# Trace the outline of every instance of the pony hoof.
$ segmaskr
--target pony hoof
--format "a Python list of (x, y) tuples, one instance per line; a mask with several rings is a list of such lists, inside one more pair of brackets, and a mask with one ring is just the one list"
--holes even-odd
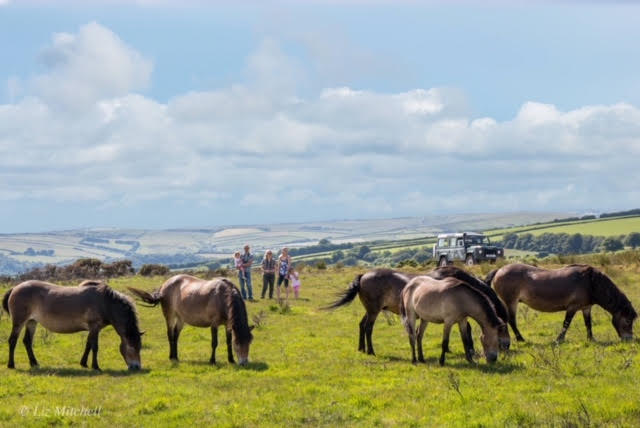
[(81, 367), (86, 368), (88, 368), (88, 366), (86, 362), (80, 362)]
[(421, 363), (426, 363), (425, 359), (424, 358), (420, 358), (417, 360)]
[(92, 370), (94, 370), (100, 372), (102, 371), (100, 367), (96, 366), (92, 366)]
[(214, 360), (210, 360), (209, 363), (211, 365), (216, 365), (216, 361)]
[(516, 338), (518, 342), (525, 342), (525, 339), (521, 336), (520, 336)]
[(11, 363), (10, 363), (6, 366), (10, 369), (15, 369), (15, 364)]

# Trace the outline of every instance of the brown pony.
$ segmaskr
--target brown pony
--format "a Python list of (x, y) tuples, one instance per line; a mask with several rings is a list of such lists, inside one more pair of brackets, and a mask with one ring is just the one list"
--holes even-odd
[[(498, 329), (505, 324), (499, 319), (491, 302), (484, 294), (468, 284), (455, 278), (447, 278), (443, 280), (437, 280), (427, 276), (419, 276), (411, 280), (402, 291), (400, 310), (404, 325), (408, 333), (412, 352), (412, 362), (424, 362), (422, 347), (422, 338), (428, 322), (443, 323), (444, 325), (441, 355), (439, 361), (440, 365), (444, 365), (449, 339), (451, 327), (457, 323), (459, 327), (467, 361), (472, 362), (473, 353), (466, 333), (468, 324), (467, 317), (471, 317), (479, 323), (483, 332), (481, 339), (487, 361), (491, 363), (496, 361), (498, 354)], [(421, 321), (420, 326), (416, 329), (416, 321), (419, 317)], [(418, 358), (416, 361), (416, 341), (418, 349)]]
[(99, 333), (105, 326), (112, 325), (121, 339), (120, 351), (129, 369), (138, 371), (141, 367), (140, 353), (141, 345), (141, 338), (134, 304), (129, 298), (98, 281), (86, 281), (75, 287), (64, 287), (41, 281), (32, 280), (24, 282), (9, 290), (3, 297), (3, 307), (11, 316), (13, 325), (9, 338), (9, 355), (8, 368), (14, 368), (14, 351), (21, 329), (26, 326), (23, 342), (32, 367), (38, 366), (32, 347), (35, 330), (38, 322), (51, 331), (58, 333), (72, 333), (82, 331), (89, 331), (84, 353), (80, 361), (81, 366), (87, 367), (88, 352), (92, 351), (92, 369), (100, 370), (97, 359)]
[(545, 312), (566, 311), (563, 328), (556, 340), (561, 343), (564, 339), (573, 317), (578, 310), (582, 311), (588, 339), (593, 340), (591, 321), (591, 306), (596, 304), (602, 307), (613, 315), (612, 323), (621, 340), (627, 340), (633, 338), (632, 327), (637, 314), (629, 300), (605, 274), (589, 265), (571, 265), (555, 270), (548, 270), (524, 264), (510, 264), (490, 273), (486, 282), (491, 284), (506, 305), (509, 313), (509, 322), (518, 341), (525, 341), (517, 328), (516, 315), (518, 302), (523, 302), (533, 309)]
[(387, 310), (399, 315), (399, 309), (401, 292), (410, 279), (410, 275), (388, 269), (376, 269), (357, 276), (346, 291), (344, 291), (339, 299), (323, 309), (332, 309), (348, 304), (358, 295), (366, 311), (359, 325), (359, 351), (365, 352), (365, 341), (367, 354), (375, 355), (372, 342), (372, 332), (377, 317), (382, 310)]
[(253, 338), (251, 332), (253, 327), (249, 327), (245, 304), (239, 291), (230, 280), (221, 278), (208, 281), (191, 276), (182, 274), (171, 277), (158, 290), (151, 293), (130, 287), (129, 290), (144, 301), (155, 306), (160, 303), (165, 317), (170, 348), (169, 359), (178, 361), (178, 338), (185, 323), (197, 327), (207, 327), (211, 329), (212, 341), (212, 353), (209, 364), (216, 364), (215, 354), (218, 343), (218, 328), (221, 324), (226, 326), (226, 333), (228, 361), (234, 363), (232, 348), (236, 352), (241, 366), (248, 363), (249, 348)]
[[(365, 352), (365, 344), (367, 354), (375, 355), (372, 342), (372, 332), (377, 317), (382, 310), (387, 310), (396, 314), (400, 313), (401, 292), (411, 278), (416, 276), (387, 269), (377, 269), (357, 276), (348, 289), (344, 291), (339, 299), (324, 309), (333, 309), (348, 304), (358, 295), (366, 311), (359, 325), (359, 351)], [(443, 279), (447, 277), (454, 277), (466, 282), (491, 299), (499, 315), (506, 322), (506, 310), (494, 291), (483, 282), (463, 270), (453, 266), (448, 266), (435, 269), (427, 275), (437, 279)], [(510, 339), (507, 327), (500, 330), (500, 338), (501, 348), (508, 349), (510, 345)], [(472, 350), (473, 344), (470, 325), (468, 326), (468, 339)]]

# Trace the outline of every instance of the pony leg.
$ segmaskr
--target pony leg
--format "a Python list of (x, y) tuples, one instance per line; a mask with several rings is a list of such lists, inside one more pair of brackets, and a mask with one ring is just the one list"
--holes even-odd
[(587, 332), (587, 339), (593, 341), (594, 339), (592, 332), (591, 306), (587, 307), (582, 310), (584, 322)]
[(464, 348), (466, 360), (471, 363), (473, 362), (473, 355), (475, 354), (472, 336), (471, 335), (471, 327), (469, 323), (466, 318), (458, 322), (460, 333)]
[(236, 363), (235, 362), (233, 354), (232, 345), (232, 333), (230, 329), (227, 329), (226, 332), (227, 351), (228, 355), (228, 362), (232, 364)]
[(217, 326), (213, 326), (211, 327), (212, 345), (212, 354), (210, 360), (210, 364), (215, 365), (216, 363), (215, 355), (216, 353), (216, 349), (218, 345), (218, 330)]
[(474, 344), (473, 340), (471, 323), (467, 321), (466, 336), (467, 334), (467, 344), (471, 353), (471, 355), (475, 354)]
[(92, 329), (90, 329), (87, 338), (85, 349), (82, 357), (80, 363), (81, 366), (86, 368), (88, 367), (87, 362), (89, 354), (92, 349), (93, 342), (94, 340), (94, 335), (98, 333)]
[(26, 349), (31, 367), (37, 367), (38, 363), (34, 354), (33, 349), (33, 339), (37, 323), (35, 320), (29, 320), (26, 324), (25, 332), (23, 340), (23, 343)]
[(439, 362), (440, 365), (443, 366), (445, 362), (445, 358), (446, 350), (448, 347), (450, 332), (452, 325), (452, 324), (445, 322), (443, 332), (442, 350)]
[(517, 327), (517, 323), (516, 319), (517, 313), (517, 306), (518, 302), (516, 301), (507, 306), (508, 315), (509, 319), (508, 321), (516, 337), (517, 341), (525, 341), (525, 340), (520, 333)]
[(570, 309), (566, 312), (564, 323), (563, 321), (563, 328), (561, 332), (555, 341), (559, 343), (564, 341), (566, 333), (576, 312), (576, 310)]
[(413, 311), (407, 311), (406, 315), (403, 318), (403, 323), (408, 334), (411, 348), (412, 352), (412, 363), (415, 364), (417, 363), (416, 356), (415, 344), (416, 338), (416, 328), (415, 330), (416, 316)]
[(91, 349), (91, 341), (90, 336), (91, 338), (91, 332), (87, 337), (87, 339), (84, 352), (81, 358), (80, 365), (85, 368), (87, 368), (87, 362), (89, 353)]
[(92, 369), (95, 370), (99, 371), (101, 370), (98, 364), (97, 353), (98, 355), (98, 347), (99, 349), (98, 342), (99, 330), (91, 334), (92, 338)]
[(367, 316), (366, 312), (359, 324), (359, 344), (358, 351), (365, 352), (365, 332), (367, 321), (368, 314)]
[(8, 368), (11, 369), (15, 368), (14, 357), (15, 349), (18, 339), (20, 333), (22, 329), (24, 324), (17, 324), (14, 322), (11, 333), (8, 340), (9, 344), (9, 355)]
[(423, 354), (422, 339), (427, 326), (428, 322), (424, 320), (421, 320), (420, 325), (417, 332), (417, 341), (418, 357), (418, 361), (423, 363), (425, 362)]
[(365, 331), (367, 346), (367, 354), (372, 355), (376, 355), (373, 348), (372, 337), (372, 333), (375, 322), (377, 318), (378, 314), (367, 314), (367, 322), (365, 327)]
[(182, 328), (182, 324), (177, 320), (171, 321), (167, 320), (167, 334), (169, 342), (170, 348), (170, 353), (169, 358), (174, 361), (178, 361), (178, 352), (177, 347), (179, 335)]

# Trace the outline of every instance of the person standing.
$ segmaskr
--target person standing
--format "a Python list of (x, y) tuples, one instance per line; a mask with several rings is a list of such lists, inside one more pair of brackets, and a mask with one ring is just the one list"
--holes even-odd
[[(239, 280), (241, 288), (241, 292), (243, 299), (247, 300), (247, 293), (248, 295), (248, 300), (253, 300), (252, 290), (251, 269), (254, 257), (250, 252), (250, 246), (245, 244), (244, 248), (244, 252), (241, 256), (242, 266), (245, 272), (239, 271)], [(245, 292), (245, 282), (246, 286), (247, 292)]]
[(288, 254), (288, 248), (284, 247), (278, 259), (278, 270), (277, 293), (277, 297), (280, 301), (280, 287), (284, 281), (284, 287), (286, 291), (286, 298), (288, 302), (289, 288), (289, 271), (292, 262), (291, 258)]
[(263, 280), (263, 286), (261, 296), (264, 300), (267, 289), (268, 287), (269, 293), (269, 299), (273, 299), (273, 291), (275, 279), (276, 261), (273, 257), (272, 250), (267, 250), (264, 257), (262, 262)]

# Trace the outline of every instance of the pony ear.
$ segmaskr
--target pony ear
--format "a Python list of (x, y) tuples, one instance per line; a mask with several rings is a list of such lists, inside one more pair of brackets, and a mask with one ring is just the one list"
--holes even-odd
[(146, 332), (147, 331), (143, 331), (139, 333), (140, 335), (141, 336), (145, 334)]
[(252, 331), (255, 327), (255, 325), (251, 325), (250, 327), (249, 325), (249, 330)]

